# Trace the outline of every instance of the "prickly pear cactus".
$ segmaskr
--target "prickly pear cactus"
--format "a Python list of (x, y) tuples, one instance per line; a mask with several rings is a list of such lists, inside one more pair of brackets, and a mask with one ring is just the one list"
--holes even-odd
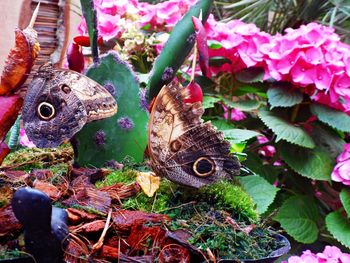
[(126, 156), (130, 156), (137, 162), (142, 161), (147, 142), (147, 128), (148, 118), (147, 103), (145, 97), (145, 92), (140, 87), (135, 75), (127, 63), (121, 60), (116, 52), (112, 51), (106, 55), (101, 57), (99, 63), (91, 67), (86, 73), (87, 76), (104, 86), (116, 99), (118, 106), (118, 112), (113, 117), (87, 124), (74, 138), (72, 142), (74, 147), (75, 157), (75, 164), (81, 166), (91, 166), (100, 167), (116, 161), (122, 161)]

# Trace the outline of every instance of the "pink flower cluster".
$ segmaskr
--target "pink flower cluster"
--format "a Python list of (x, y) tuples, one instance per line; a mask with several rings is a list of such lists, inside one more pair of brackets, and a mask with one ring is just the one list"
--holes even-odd
[(224, 64), (220, 68), (216, 68), (214, 72), (222, 71), (235, 72), (243, 68), (256, 67), (261, 67), (265, 69), (265, 79), (272, 78), (278, 81), (287, 81), (292, 83), (315, 100), (346, 112), (350, 111), (350, 46), (341, 42), (339, 36), (334, 33), (334, 29), (314, 23), (303, 25), (298, 29), (287, 29), (284, 35), (279, 35), (273, 36), (261, 31), (253, 24), (246, 24), (240, 21), (231, 21), (227, 23), (217, 22), (211, 15), (207, 22), (206, 27), (208, 39), (217, 41), (221, 44), (221, 48), (217, 49), (210, 49), (210, 57), (217, 56), (222, 56), (228, 58), (232, 64)]
[(343, 145), (343, 151), (337, 158), (337, 163), (332, 172), (331, 177), (333, 181), (340, 182), (344, 184), (345, 185), (350, 185), (350, 143)]
[(350, 262), (350, 254), (344, 253), (338, 248), (334, 246), (326, 246), (323, 252), (315, 254), (309, 250), (304, 251), (300, 257), (298, 256), (293, 256), (288, 259), (288, 261), (282, 261), (282, 263), (346, 263)]
[[(146, 26), (146, 25), (155, 30), (164, 30), (169, 31), (176, 23), (187, 11), (189, 7), (195, 4), (197, 0), (172, 0), (155, 4), (150, 4), (146, 2), (138, 2), (138, 0), (94, 0), (94, 3), (97, 14), (98, 33), (106, 41), (111, 39), (120, 37), (125, 30), (127, 24), (138, 23), (139, 28)], [(88, 32), (85, 20), (83, 20), (78, 27), (79, 33), (87, 36)]]

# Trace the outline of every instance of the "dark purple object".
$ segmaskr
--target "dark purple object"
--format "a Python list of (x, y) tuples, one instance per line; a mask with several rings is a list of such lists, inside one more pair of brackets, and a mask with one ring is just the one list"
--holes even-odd
[(50, 198), (44, 193), (38, 190), (27, 187), (23, 187), (16, 191), (12, 199), (12, 208), (16, 217), (22, 224), (24, 228), (24, 233), (25, 245), (27, 252), (33, 256), (38, 263), (54, 263), (62, 262), (63, 254), (63, 248), (67, 245), (66, 239), (69, 233), (67, 223), (68, 216), (66, 211), (52, 206)]

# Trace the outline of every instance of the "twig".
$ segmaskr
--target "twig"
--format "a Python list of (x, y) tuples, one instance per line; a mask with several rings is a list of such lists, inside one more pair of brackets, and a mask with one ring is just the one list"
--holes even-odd
[(38, 15), (40, 5), (40, 1), (34, 11), (29, 24), (28, 26), (29, 28), (33, 28)]
[(92, 253), (96, 252), (98, 250), (102, 247), (104, 240), (106, 234), (109, 227), (110, 221), (111, 219), (112, 209), (110, 209), (108, 214), (105, 226), (101, 235), (98, 241), (93, 245), (92, 249)]

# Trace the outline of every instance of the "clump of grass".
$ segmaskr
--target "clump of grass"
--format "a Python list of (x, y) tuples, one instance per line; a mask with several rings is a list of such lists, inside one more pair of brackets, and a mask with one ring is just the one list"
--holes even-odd
[(106, 186), (110, 186), (119, 183), (129, 184), (135, 182), (137, 174), (137, 171), (132, 169), (123, 169), (121, 170), (117, 170), (108, 175), (104, 180), (96, 182), (96, 187), (98, 188)]

